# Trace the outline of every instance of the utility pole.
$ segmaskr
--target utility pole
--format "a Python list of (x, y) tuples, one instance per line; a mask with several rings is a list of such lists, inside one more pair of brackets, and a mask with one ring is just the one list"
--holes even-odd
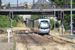
[(11, 37), (12, 35), (12, 18), (11, 20)]
[(68, 0), (67, 1), (67, 9), (68, 7)]
[(63, 21), (62, 19), (62, 35), (64, 32), (63, 33), (64, 30)]
[(55, 9), (55, 5), (53, 5), (54, 11), (54, 34), (56, 30), (55, 31), (56, 26), (55, 21), (56, 14)]
[(55, 19), (56, 15), (55, 10), (55, 5), (54, 8), (54, 31), (56, 31), (55, 28), (56, 28)]
[(66, 0), (65, 1), (65, 9), (66, 7)]
[(61, 17), (62, 29), (62, 33), (63, 35), (63, 31), (64, 27), (63, 25), (64, 15), (64, 11), (61, 11)]
[(17, 1), (17, 10), (18, 8), (18, 0)]
[(71, 1), (71, 35), (73, 35), (72, 32), (72, 0)]
[(1, 8), (1, 4), (2, 4), (1, 0), (0, 1), (0, 10)]
[(43, 4), (43, 0), (41, 0), (41, 4)]
[(12, 35), (12, 25), (13, 13), (11, 10), (10, 12), (9, 16), (10, 14), (11, 26), (11, 37)]
[(33, 0), (33, 7), (35, 10), (35, 0)]

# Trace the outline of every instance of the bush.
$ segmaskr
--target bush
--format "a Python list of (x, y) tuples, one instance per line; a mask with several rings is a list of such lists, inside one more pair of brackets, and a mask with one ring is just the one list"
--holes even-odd
[(53, 30), (54, 20), (51, 19), (50, 22), (51, 26), (50, 27), (51, 30)]
[[(10, 16), (9, 18), (7, 14), (7, 16), (5, 15), (0, 15), (0, 28), (7, 28), (11, 27), (11, 21), (9, 20), (10, 18)], [(18, 21), (19, 21), (23, 23), (23, 21), (20, 17), (19, 19), (19, 16), (15, 15), (13, 17), (13, 23), (12, 23), (14, 28), (15, 26), (16, 28)]]
[[(54, 29), (54, 20), (52, 19), (50, 19), (51, 26), (50, 29), (53, 30)], [(60, 26), (59, 22), (55, 21), (57, 22), (55, 24), (56, 24), (56, 28), (58, 28)]]

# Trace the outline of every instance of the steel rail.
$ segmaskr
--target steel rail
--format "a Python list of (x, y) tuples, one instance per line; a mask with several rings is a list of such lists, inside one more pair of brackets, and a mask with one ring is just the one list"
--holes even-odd
[(26, 34), (28, 36), (32, 39), (44, 49), (41, 50), (46, 50), (41, 44), (32, 37), (30, 35)]
[(27, 45), (27, 41), (24, 37), (24, 36), (20, 34), (21, 39), (23, 39), (23, 41), (25, 44), (27, 50), (29, 50)]

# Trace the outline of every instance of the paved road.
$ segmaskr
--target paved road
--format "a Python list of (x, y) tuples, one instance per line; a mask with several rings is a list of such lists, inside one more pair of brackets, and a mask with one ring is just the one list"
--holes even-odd
[(13, 49), (13, 47), (14, 43), (5, 43), (1, 41), (7, 37), (0, 37), (0, 50), (9, 50)]
[(0, 50), (9, 50), (13, 49), (13, 43), (0, 43)]
[(74, 40), (75, 36), (75, 35), (59, 35), (62, 36), (70, 38), (73, 38)]
[(2, 40), (6, 37), (0, 37), (0, 42), (1, 44)]

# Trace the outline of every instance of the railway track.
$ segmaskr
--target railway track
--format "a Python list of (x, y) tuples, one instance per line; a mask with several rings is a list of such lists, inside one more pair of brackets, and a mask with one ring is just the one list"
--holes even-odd
[[(50, 40), (60, 44), (65, 45), (66, 43), (71, 44), (75, 44), (74, 42), (72, 42), (59, 38), (49, 35), (45, 36), (41, 36), (44, 37), (45, 37)], [(37, 32), (34, 30), (33, 30), (32, 29), (33, 33)]]
[(55, 42), (55, 43), (63, 45), (68, 44), (75, 44), (74, 42), (69, 41), (56, 37), (49, 35), (43, 36), (45, 35), (39, 35), (46, 38), (51, 41)]
[(74, 42), (71, 42), (60, 38), (49, 35), (45, 36), (43, 37), (45, 37), (58, 43), (61, 44), (65, 45), (66, 44), (75, 44)]
[(36, 42), (36, 45), (38, 45), (42, 47), (42, 50), (46, 50), (38, 40), (37, 42), (37, 38), (35, 41), (34, 37), (33, 37), (30, 35), (26, 33), (24, 34), (28, 37), (25, 37), (25, 36), (21, 34), (23, 32), (19, 32), (20, 36), (20, 37), (22, 41), (25, 45), (27, 50), (29, 50), (28, 47), (28, 43), (26, 38), (29, 37), (35, 44)]
[(29, 50), (27, 44), (27, 40), (24, 38), (25, 37), (20, 34), (20, 36), (22, 40), (22, 41), (25, 45), (27, 50)]
[[(52, 42), (53, 43), (54, 42), (55, 44), (51, 44), (51, 45), (56, 45), (57, 46), (58, 44), (61, 44), (61, 45), (66, 45), (66, 44), (75, 44), (75, 43), (63, 39), (61, 39), (57, 37), (51, 36), (51, 35), (46, 35), (45, 37), (44, 35), (38, 35), (38, 34), (35, 34), (35, 31), (32, 32), (32, 33), (28, 33), (24, 31), (20, 31), (18, 32), (20, 34), (20, 37), (22, 41), (21, 42), (25, 44), (27, 50), (30, 50), (28, 49), (29, 43), (31, 43), (31, 45), (33, 45), (33, 43), (35, 43), (35, 45), (37, 45), (42, 47), (42, 50), (47, 50), (41, 45), (45, 43), (47, 44), (47, 42), (46, 41), (50, 42), (50, 43)], [(47, 40), (44, 40), (44, 38), (46, 38)], [(30, 42), (28, 42), (28, 39), (30, 40)], [(31, 41), (33, 42), (31, 43)], [(40, 40), (40, 39), (42, 39)], [(43, 39), (43, 40), (42, 40)]]
[(42, 46), (43, 45), (38, 42), (40, 41), (37, 41), (31, 36), (27, 34), (26, 35), (32, 39), (34, 42), (35, 40), (35, 43), (39, 44), (39, 47), (40, 45), (43, 49), (41, 50), (47, 50)]

